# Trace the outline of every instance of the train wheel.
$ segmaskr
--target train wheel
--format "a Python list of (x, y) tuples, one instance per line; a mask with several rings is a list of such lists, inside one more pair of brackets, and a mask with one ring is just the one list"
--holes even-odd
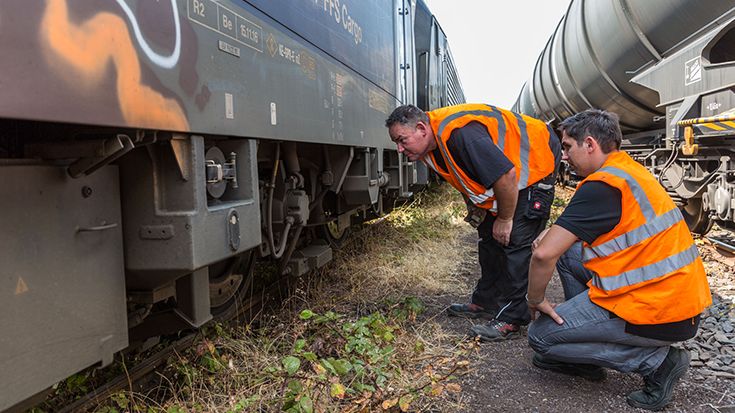
[(340, 230), (336, 221), (336, 220), (320, 226), (319, 233), (320, 237), (327, 241), (331, 247), (335, 248), (339, 248), (345, 241), (347, 239), (350, 232), (349, 228), (344, 228)]
[(690, 198), (685, 206), (680, 208), (681, 211), (687, 225), (691, 232), (697, 234), (704, 235), (711, 229), (713, 222), (709, 217), (708, 212), (704, 210), (702, 200), (701, 198)]
[(213, 265), (209, 267), (210, 275), (209, 283), (210, 297), (210, 310), (214, 318), (218, 320), (227, 319), (234, 315), (245, 301), (248, 289), (252, 285), (254, 269), (255, 257), (255, 253), (251, 251), (247, 253)]

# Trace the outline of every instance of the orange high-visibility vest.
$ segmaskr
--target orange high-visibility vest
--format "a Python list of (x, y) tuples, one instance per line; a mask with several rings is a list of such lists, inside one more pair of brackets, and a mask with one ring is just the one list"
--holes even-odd
[(591, 244), (583, 243), (583, 265), (594, 273), (589, 283), (589, 296), (591, 301), (633, 324), (659, 324), (682, 321), (700, 314), (712, 302), (705, 271), (692, 237), (680, 211), (651, 173), (623, 151), (611, 153), (601, 168), (584, 179), (579, 185), (589, 181), (601, 181), (619, 190), (622, 195), (622, 208), (620, 222), (613, 230), (599, 237)]
[(439, 148), (446, 165), (447, 171), (439, 167), (432, 152), (423, 158), (424, 162), (454, 187), (468, 197), (475, 205), (487, 209), (494, 209), (495, 198), (492, 188), (487, 188), (471, 179), (460, 168), (454, 160), (446, 144), (454, 130), (476, 120), (485, 126), (494, 143), (515, 166), (517, 185), (519, 190), (534, 184), (554, 172), (555, 164), (554, 156), (549, 144), (550, 133), (546, 124), (540, 120), (484, 104), (462, 104), (454, 106), (441, 108), (427, 113)]

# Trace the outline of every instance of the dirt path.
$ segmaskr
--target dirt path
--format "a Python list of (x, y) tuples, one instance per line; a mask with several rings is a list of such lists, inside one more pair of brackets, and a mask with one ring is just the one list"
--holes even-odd
[[(626, 402), (626, 394), (641, 387), (642, 383), (640, 376), (633, 374), (623, 374), (610, 370), (605, 380), (601, 382), (592, 382), (576, 377), (567, 376), (537, 369), (530, 362), (533, 352), (528, 345), (525, 328), (522, 338), (505, 342), (480, 344), (476, 355), (469, 361), (474, 368), (459, 380), (462, 386), (462, 398), (467, 412), (505, 412), (512, 411), (535, 412), (626, 412), (645, 411), (630, 407)], [(664, 411), (707, 412), (735, 412), (735, 380), (720, 378), (703, 378), (697, 372), (698, 368), (693, 366), (675, 389), (674, 400)], [(443, 296), (429, 302), (429, 313), (437, 314), (436, 319), (447, 331), (455, 332), (459, 336), (466, 335), (474, 321), (445, 316), (442, 312), (451, 302), (465, 302), (469, 297)], [(468, 252), (462, 255), (458, 271), (465, 282), (468, 295), (474, 285), (479, 269), (475, 253)], [(560, 302), (564, 299), (561, 286), (555, 275), (546, 295), (553, 301)], [(477, 241), (475, 234), (463, 238), (472, 252)]]

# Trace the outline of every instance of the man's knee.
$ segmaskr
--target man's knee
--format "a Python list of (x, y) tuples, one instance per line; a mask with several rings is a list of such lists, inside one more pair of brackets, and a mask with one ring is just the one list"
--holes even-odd
[(546, 354), (549, 350), (550, 344), (545, 341), (544, 338), (550, 326), (549, 323), (554, 324), (553, 320), (550, 317), (542, 316), (531, 323), (528, 329), (528, 342), (530, 347), (536, 352), (542, 354)]

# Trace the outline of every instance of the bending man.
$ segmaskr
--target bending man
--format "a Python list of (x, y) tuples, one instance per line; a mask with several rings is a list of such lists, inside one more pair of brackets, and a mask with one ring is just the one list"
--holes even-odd
[(404, 153), (411, 161), (421, 160), (463, 194), (471, 211), (470, 220), (478, 230), (480, 240), (478, 246), (481, 275), (469, 304), (451, 304), (449, 314), (474, 318), (482, 317), (491, 319), (490, 323), (473, 326), (472, 333), (487, 341), (501, 340), (518, 335), (520, 326), (529, 323), (530, 317), (524, 296), (526, 292), (528, 268), (531, 252), (531, 243), (546, 225), (553, 197), (555, 174), (561, 152), (559, 140), (550, 128), (539, 120), (483, 104), (465, 104), (437, 109), (427, 113), (412, 105), (397, 107), (386, 121), (390, 137), (397, 145), (399, 152)]

